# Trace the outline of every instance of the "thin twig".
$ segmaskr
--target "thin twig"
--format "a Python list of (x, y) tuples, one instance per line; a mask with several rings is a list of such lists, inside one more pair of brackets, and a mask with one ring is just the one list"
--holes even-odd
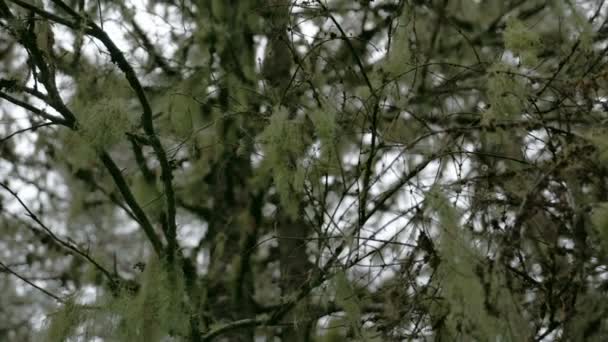
[(39, 124), (18, 130), (1, 139), (0, 140), (0, 144), (1, 144), (15, 136), (21, 133), (23, 133), (29, 131), (34, 131), (38, 129), (39, 128), (54, 125), (57, 123), (50, 122), (46, 122), (46, 123)]
[(96, 268), (106, 276), (109, 280), (113, 280), (114, 278), (110, 272), (103, 267), (95, 260), (86, 253), (83, 252), (72, 244), (65, 241), (56, 236), (49, 227), (48, 227), (38, 218), (36, 214), (29, 209), (29, 208), (16, 193), (5, 184), (0, 182), (0, 187), (4, 188), (8, 192), (13, 196), (26, 211), (29, 217), (37, 223), (48, 235), (50, 237), (60, 245), (66, 249), (69, 250), (82, 257), (89, 262)]
[(64, 303), (65, 301), (56, 295), (48, 291), (32, 282), (26, 278), (17, 273), (4, 264), (5, 263), (0, 262), (0, 267), (9, 273), (13, 275), (39, 291), (61, 303)]

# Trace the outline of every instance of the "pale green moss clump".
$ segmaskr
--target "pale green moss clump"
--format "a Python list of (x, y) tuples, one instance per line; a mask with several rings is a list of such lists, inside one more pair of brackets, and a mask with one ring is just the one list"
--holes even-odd
[(530, 28), (525, 26), (523, 22), (513, 17), (512, 17), (507, 21), (507, 25), (503, 35), (504, 37), (505, 47), (521, 58), (521, 62), (526, 65), (533, 65), (538, 63), (538, 59), (537, 57), (542, 47), (540, 36), (539, 34)]
[(125, 132), (129, 130), (130, 124), (128, 117), (124, 109), (124, 104), (119, 101), (113, 101), (109, 99), (104, 99), (93, 104), (88, 112), (83, 113), (84, 115), (79, 119), (78, 128), (82, 135), (91, 145), (94, 149), (104, 149), (112, 146), (124, 138)]
[(111, 148), (124, 139), (125, 133), (131, 129), (131, 122), (127, 114), (124, 109), (126, 105), (122, 100), (112, 100), (103, 98), (89, 105), (76, 101), (74, 107), (78, 114), (76, 131), (66, 133), (63, 137), (63, 142), (62, 147), (66, 149), (66, 155), (70, 163), (76, 167), (90, 167), (96, 160), (99, 151)]
[(483, 303), (483, 287), (474, 272), (473, 267), (476, 263), (476, 252), (466, 244), (465, 232), (457, 227), (458, 215), (439, 191), (435, 190), (427, 196), (429, 204), (437, 211), (441, 232), (441, 237), (438, 250), (442, 258), (438, 271), (441, 280), (442, 290), (442, 295), (447, 301), (452, 318), (445, 324), (451, 332), (457, 332), (456, 326), (462, 324), (470, 331), (476, 331), (478, 328), (480, 333), (490, 327), (480, 323), (484, 320), (486, 315)]
[(316, 110), (311, 113), (310, 117), (314, 125), (317, 135), (324, 144), (331, 146), (335, 137), (336, 125), (336, 121), (335, 112), (331, 111), (326, 111)]

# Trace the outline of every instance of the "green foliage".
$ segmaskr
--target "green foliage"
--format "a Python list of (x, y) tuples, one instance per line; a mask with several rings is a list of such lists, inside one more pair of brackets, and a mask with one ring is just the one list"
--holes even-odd
[(84, 70), (74, 78), (77, 86), (75, 95), (71, 100), (70, 107), (77, 115), (77, 129), (76, 134), (80, 136), (80, 140), (73, 138), (79, 144), (83, 143), (95, 151), (110, 149), (120, 142), (125, 140), (125, 133), (131, 130), (133, 125), (137, 124), (137, 116), (131, 112), (130, 100), (129, 95), (133, 92), (125, 84), (124, 80), (111, 73), (103, 76), (97, 75), (94, 71)]
[[(218, 333), (214, 340), (304, 340), (313, 335), (324, 341), (365, 340), (519, 341), (540, 340), (545, 331), (565, 340), (594, 340), (606, 335), (605, 271), (608, 230), (606, 122), (606, 8), (591, 0), (367, 1), (210, 0), (70, 1), (74, 13), (52, 1), (28, 0), (45, 12), (24, 8), (23, 2), (0, 1), (0, 75), (0, 174), (25, 204), (2, 192), (0, 222), (7, 223), (0, 244), (2, 260), (16, 271), (13, 275), (0, 266), (0, 281), (9, 292), (0, 296), (0, 340), (28, 340), (30, 312), (48, 312), (51, 294), (76, 293), (61, 309), (49, 315), (43, 341), (148, 341), (197, 340), (190, 332)], [(48, 294), (20, 279), (28, 276)], [(145, 269), (131, 264), (150, 258)], [(153, 119), (142, 126), (142, 111)], [(24, 333), (3, 336), (6, 328)], [(585, 210), (597, 202), (592, 218)], [(166, 254), (180, 261), (167, 265)]]
[(334, 140), (336, 137), (336, 128), (337, 130), (335, 112), (333, 111), (328, 111), (316, 110), (311, 113), (311, 119), (315, 127), (317, 136), (318, 136), (323, 144), (325, 149), (330, 149), (334, 144)]
[[(365, 303), (364, 298), (358, 295), (355, 288), (344, 271), (338, 271), (333, 280), (335, 291), (335, 302), (345, 311), (345, 316), (342, 323), (346, 323), (350, 328), (354, 335), (357, 341), (365, 341), (369, 342), (376, 341), (374, 337), (376, 333), (375, 329), (364, 327), (362, 324), (364, 316), (362, 307)], [(339, 332), (339, 329), (332, 333), (331, 331), (324, 337), (327, 342), (337, 337), (341, 334), (334, 335)]]
[(53, 32), (51, 26), (48, 21), (44, 20), (39, 20), (35, 26), (36, 42), (39, 49), (47, 56), (51, 54), (52, 48), (51, 41), (52, 43)]
[(439, 217), (441, 236), (439, 247), (441, 262), (439, 271), (442, 281), (442, 293), (450, 308), (450, 314), (447, 324), (450, 334), (457, 334), (457, 326), (463, 324), (467, 330), (478, 332), (482, 335), (473, 337), (482, 340), (493, 338), (492, 332), (495, 328), (493, 322), (485, 322), (487, 316), (483, 304), (483, 297), (479, 295), (483, 292), (483, 287), (475, 275), (473, 268), (478, 259), (474, 250), (468, 244), (465, 231), (459, 228), (457, 223), (459, 218), (456, 212), (437, 190), (427, 195), (429, 206), (435, 208)]
[(193, 123), (193, 114), (195, 114), (194, 110), (196, 110), (196, 103), (187, 98), (179, 99), (179, 94), (174, 96), (175, 101), (172, 102), (172, 106), (170, 109), (170, 116), (172, 125), (177, 135), (185, 137), (192, 133)]
[(69, 188), (71, 196), (70, 206), (69, 209), (68, 216), (70, 220), (76, 219), (79, 216), (85, 211), (84, 202), (86, 197), (86, 190), (78, 183), (73, 181), (73, 184), (69, 184)]

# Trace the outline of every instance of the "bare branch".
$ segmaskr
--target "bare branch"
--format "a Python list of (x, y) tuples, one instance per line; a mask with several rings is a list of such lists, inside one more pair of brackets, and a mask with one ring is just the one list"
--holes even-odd
[(36, 289), (48, 296), (56, 300), (57, 302), (64, 303), (65, 301), (59, 297), (32, 282), (26, 278), (20, 275), (11, 269), (1, 262), (0, 261), (0, 266), (4, 270), (25, 282), (26, 283)]

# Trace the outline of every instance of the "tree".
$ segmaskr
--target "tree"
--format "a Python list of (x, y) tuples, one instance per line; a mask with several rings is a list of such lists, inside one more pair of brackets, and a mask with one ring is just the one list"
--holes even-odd
[(277, 341), (425, 341), (555, 341), (603, 341), (608, 335), (608, 191), (607, 87), (608, 6), (603, 1), (513, 0), (271, 1), (151, 0), (0, 0), (1, 227), (0, 244), (0, 339), (58, 341)]

